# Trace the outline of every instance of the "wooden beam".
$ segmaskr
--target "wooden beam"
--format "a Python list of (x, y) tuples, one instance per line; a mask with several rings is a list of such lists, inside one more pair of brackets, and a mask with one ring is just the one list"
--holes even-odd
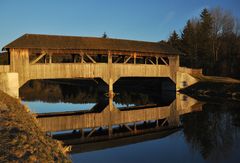
[(123, 125), (130, 131), (134, 131), (126, 124)]
[(168, 64), (161, 56), (160, 58), (164, 63), (165, 65), (169, 65)]
[(155, 64), (149, 57), (148, 59), (154, 66)]
[(124, 61), (124, 65), (125, 64), (131, 59), (132, 55), (131, 55)]
[(161, 126), (162, 126), (167, 122), (167, 118), (162, 122)]
[(122, 56), (119, 56), (115, 62), (113, 63), (118, 63), (122, 58)]
[(85, 54), (93, 63), (97, 63), (96, 62), (90, 55), (86, 54)]
[(91, 136), (96, 130), (96, 128), (93, 128), (89, 134), (88, 133), (87, 138)]
[(34, 64), (40, 60), (40, 59), (46, 55), (46, 53), (43, 53), (34, 60), (29, 64)]

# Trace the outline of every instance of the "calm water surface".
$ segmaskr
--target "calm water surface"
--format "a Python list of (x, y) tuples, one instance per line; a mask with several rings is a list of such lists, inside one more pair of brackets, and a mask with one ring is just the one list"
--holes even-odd
[[(200, 110), (188, 112), (184, 114), (179, 115), (179, 122), (182, 127), (173, 132), (159, 136), (147, 136), (152, 134), (146, 134), (141, 136), (141, 141), (132, 141), (136, 138), (126, 140), (127, 144), (123, 142), (111, 147), (103, 147), (97, 148), (91, 147), (91, 150), (83, 150), (79, 153), (76, 151), (71, 154), (72, 162), (88, 162), (92, 163), (119, 162), (144, 162), (148, 163), (155, 162), (240, 162), (240, 103), (233, 101), (223, 101), (219, 102), (215, 100), (204, 104)], [(72, 111), (81, 111), (79, 110), (91, 111), (91, 108), (98, 104), (104, 108), (107, 104), (108, 100), (104, 94), (107, 89), (103, 86), (99, 86), (95, 82), (91, 81), (72, 82), (66, 81), (31, 81), (21, 88), (20, 93), (23, 102), (31, 108), (33, 112), (42, 113)], [(117, 95), (114, 99), (114, 105), (118, 108), (130, 108), (134, 106), (144, 106), (156, 104), (156, 106), (162, 107), (167, 106), (176, 101), (176, 94), (172, 92), (165, 92), (153, 87), (147, 89), (142, 85), (130, 84), (131, 87), (126, 87), (120, 84), (116, 86), (116, 91)], [(155, 135), (159, 132), (154, 131)], [(78, 146), (84, 148), (83, 145)], [(198, 107), (198, 105), (192, 107)]]

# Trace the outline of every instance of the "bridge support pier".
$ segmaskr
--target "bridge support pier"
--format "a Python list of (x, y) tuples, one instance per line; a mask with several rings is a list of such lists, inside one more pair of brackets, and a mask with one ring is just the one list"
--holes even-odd
[(11, 96), (17, 98), (19, 98), (19, 84), (18, 73), (14, 73), (13, 72), (9, 73), (0, 73), (0, 90), (1, 90)]
[(114, 96), (113, 84), (118, 80), (118, 78), (114, 78), (110, 77), (111, 78), (102, 78), (105, 83), (108, 84), (108, 96), (111, 98), (115, 97)]

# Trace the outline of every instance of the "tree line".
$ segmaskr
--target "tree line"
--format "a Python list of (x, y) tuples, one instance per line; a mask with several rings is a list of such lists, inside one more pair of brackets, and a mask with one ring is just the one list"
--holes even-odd
[(180, 35), (174, 30), (169, 37), (167, 42), (175, 48), (181, 52), (180, 57), (180, 62), (181, 66), (189, 67), (194, 68), (202, 68), (204, 74), (209, 75), (213, 75), (228, 76), (240, 78), (240, 21), (235, 17), (228, 11), (226, 11), (219, 7), (217, 7), (209, 10), (205, 8), (201, 12), (199, 17), (188, 20), (182, 31)]

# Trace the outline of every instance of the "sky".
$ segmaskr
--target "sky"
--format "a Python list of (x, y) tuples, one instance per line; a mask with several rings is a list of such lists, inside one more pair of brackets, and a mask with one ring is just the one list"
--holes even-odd
[(187, 20), (198, 16), (203, 8), (212, 8), (217, 6), (230, 11), (235, 16), (240, 18), (240, 0), (158, 0), (0, 0), (0, 48), (26, 33), (42, 34), (63, 35), (80, 36), (101, 37), (105, 31), (110, 38), (116, 38), (136, 40), (152, 41), (154, 42), (167, 39), (172, 31), (175, 30), (180, 33)]

